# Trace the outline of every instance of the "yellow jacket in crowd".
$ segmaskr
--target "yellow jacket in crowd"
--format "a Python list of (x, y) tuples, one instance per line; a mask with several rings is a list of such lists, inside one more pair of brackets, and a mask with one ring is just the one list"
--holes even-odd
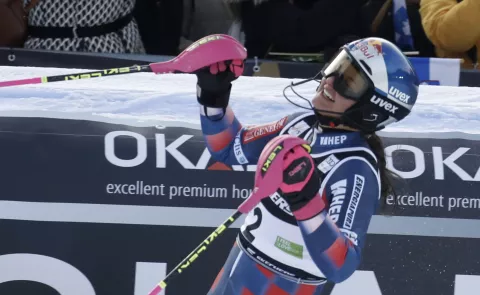
[(464, 0), (459, 3), (455, 0), (420, 0), (420, 12), (424, 29), (427, 36), (434, 45), (436, 49), (436, 53), (438, 57), (447, 58), (463, 58), (462, 68), (480, 68), (472, 62), (467, 53), (472, 47), (476, 45), (477, 57), (480, 57), (480, 0)]

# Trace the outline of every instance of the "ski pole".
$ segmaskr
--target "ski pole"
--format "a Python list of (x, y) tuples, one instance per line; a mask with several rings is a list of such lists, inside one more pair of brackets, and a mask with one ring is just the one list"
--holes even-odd
[(237, 209), (233, 214), (218, 227), (198, 246), (172, 270), (168, 273), (166, 277), (153, 288), (148, 295), (158, 295), (168, 284), (172, 279), (181, 274), (202, 254), (206, 251), (211, 243), (212, 243), (243, 214), (247, 214), (251, 210), (264, 198), (276, 192), (283, 181), (283, 160), (286, 154), (296, 146), (301, 145), (310, 152), (310, 147), (303, 139), (289, 135), (280, 135), (271, 140), (264, 148), (259, 158), (255, 175), (254, 189), (250, 195)]
[(48, 83), (54, 82), (76, 80), (96, 78), (126, 74), (145, 72), (152, 72), (156, 74), (173, 73), (191, 73), (203, 67), (222, 61), (238, 59), (243, 60), (247, 58), (246, 49), (235, 39), (227, 35), (219, 34), (215, 34), (204, 37), (192, 44), (176, 57), (168, 61), (152, 63), (144, 65), (138, 65), (127, 67), (114, 68), (88, 72), (60, 75), (39, 77), (7, 81), (0, 81), (0, 87), (6, 87), (24, 85)]
[(167, 285), (171, 280), (185, 271), (201, 254), (207, 250), (209, 245), (216, 239), (240, 217), (243, 213), (237, 210), (231, 215), (231, 216), (218, 227), (199, 245), (185, 258), (160, 282), (150, 291), (149, 295), (158, 295)]

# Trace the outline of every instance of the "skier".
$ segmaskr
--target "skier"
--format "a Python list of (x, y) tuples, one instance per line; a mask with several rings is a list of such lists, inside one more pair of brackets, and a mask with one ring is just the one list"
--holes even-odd
[[(413, 68), (406, 56), (391, 42), (378, 38), (366, 38), (344, 45), (317, 76), (288, 87), (311, 81), (320, 82), (307, 112), (299, 112), (285, 117), (275, 122), (258, 126), (243, 127), (228, 105), (233, 81), (243, 73), (243, 60), (227, 61), (211, 65), (197, 72), (197, 98), (200, 105), (202, 131), (209, 150), (215, 159), (230, 165), (256, 164), (265, 145), (278, 135), (289, 134), (305, 139), (310, 144), (310, 155), (317, 167), (306, 185), (297, 191), (286, 192), (279, 189), (276, 193), (264, 199), (247, 215), (228, 258), (212, 285), (208, 295), (305, 295), (320, 294), (327, 281), (338, 283), (350, 277), (359, 266), (369, 224), (380, 203), (392, 192), (393, 174), (387, 170), (382, 142), (375, 132), (392, 123), (402, 120), (410, 113), (418, 95), (419, 81)], [(307, 219), (300, 212), (311, 212)]]

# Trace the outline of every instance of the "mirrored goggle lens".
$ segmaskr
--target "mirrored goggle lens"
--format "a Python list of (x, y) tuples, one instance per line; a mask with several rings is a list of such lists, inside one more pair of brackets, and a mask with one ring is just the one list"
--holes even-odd
[(323, 76), (326, 78), (333, 76), (335, 78), (333, 88), (341, 95), (347, 98), (358, 100), (369, 90), (369, 80), (357, 66), (353, 62), (351, 58), (345, 50), (341, 50), (323, 70)]

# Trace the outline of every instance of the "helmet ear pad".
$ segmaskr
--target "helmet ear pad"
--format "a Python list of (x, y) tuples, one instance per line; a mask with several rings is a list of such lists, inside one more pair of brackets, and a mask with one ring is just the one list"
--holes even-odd
[(375, 105), (371, 103), (367, 96), (364, 96), (364, 99), (362, 99), (345, 111), (340, 120), (346, 125), (360, 130), (366, 133), (372, 133), (376, 131), (380, 130), (384, 128), (384, 126), (379, 126), (381, 123), (390, 118), (390, 115), (382, 109)]

